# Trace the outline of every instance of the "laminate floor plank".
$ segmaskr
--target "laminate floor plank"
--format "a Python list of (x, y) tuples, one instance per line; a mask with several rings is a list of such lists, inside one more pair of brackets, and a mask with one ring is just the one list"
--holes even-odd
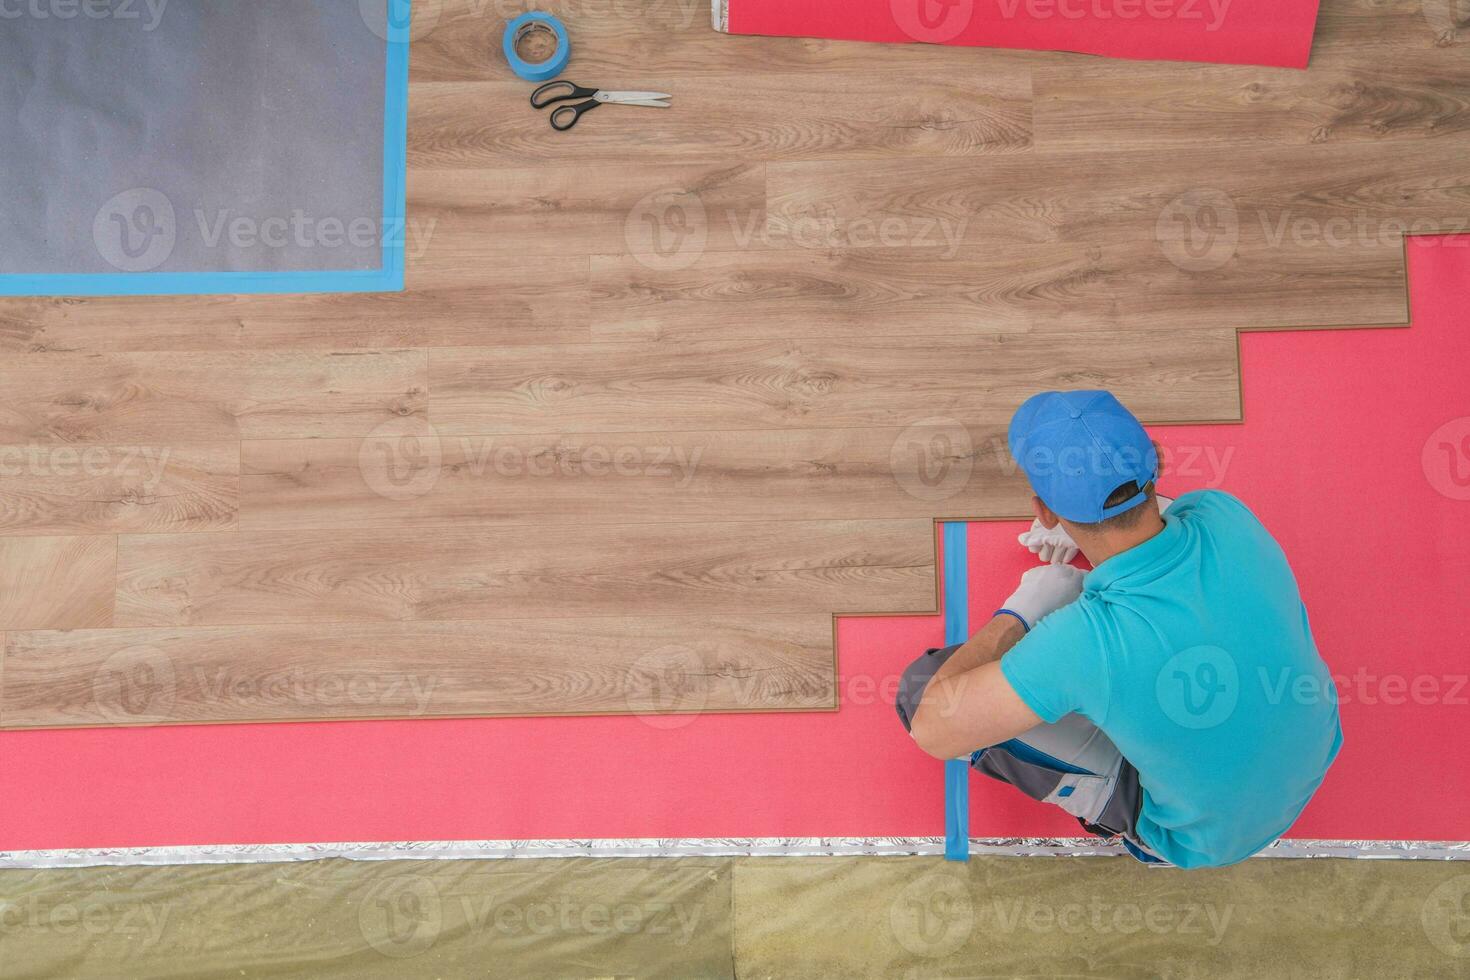
[(660, 264), (679, 260), (691, 247), (719, 251), (740, 250), (757, 241), (767, 221), (765, 164), (731, 160), (710, 164), (651, 163), (590, 169), (557, 161), (533, 167), (417, 170), (409, 177), (409, 208), (422, 222), (435, 222), (432, 250), (471, 251), (491, 262), (498, 252), (517, 262), (534, 255), (547, 265), (565, 263), (586, 272), (588, 255), (627, 252)]
[(190, 532), (229, 529), (235, 525), (239, 476), (239, 443), (160, 445), (61, 445), (46, 443), (0, 446), (0, 535), (112, 534), (118, 532)]
[(1165, 148), (1231, 147), (1258, 144), (1301, 146), (1329, 143), (1406, 141), (1470, 133), (1470, 61), (1469, 57), (1455, 69), (1425, 70), (1419, 66), (1388, 63), (1361, 68), (1291, 72), (1242, 66), (1200, 66), (1190, 75), (1160, 63), (1064, 65), (1036, 71), (1035, 145), (1042, 151), (1132, 152)]
[(303, 531), (177, 535), (128, 535), (120, 538), (116, 626), (153, 626), (616, 617), (632, 607), (649, 616), (737, 615), (754, 608), (777, 614), (819, 612), (932, 612), (937, 608), (934, 543), (931, 521), (915, 521), (774, 523), (517, 528), (463, 527), (439, 530)]
[(549, 263), (538, 257), (514, 256), (506, 248), (478, 248), (472, 239), (456, 241), (436, 228), (425, 240), (423, 254), (408, 259), (406, 293), (358, 293), (288, 296), (135, 297), (100, 299), (54, 298), (0, 299), (0, 353), (117, 352), (341, 351), (442, 346), (537, 344), (586, 341), (588, 328), (588, 260)]
[(896, 227), (937, 224), (960, 229), (963, 243), (1003, 249), (1027, 242), (1113, 243), (1130, 240), (1169, 241), (1183, 235), (1258, 246), (1319, 242), (1323, 253), (1356, 244), (1394, 249), (1405, 231), (1451, 233), (1470, 231), (1470, 168), (1464, 164), (1470, 137), (1449, 137), (1370, 144), (1235, 148), (1227, 154), (1216, 148), (1120, 153), (1040, 153), (958, 160), (776, 162), (768, 165), (771, 233), (786, 236), (802, 226), (826, 227), (839, 236), (847, 228), (891, 222)]
[(52, 352), (12, 356), (0, 361), (0, 443), (92, 443), (194, 441), (365, 433), (386, 422), (421, 412), (427, 385), (425, 352), (412, 350), (387, 351), (94, 354)]
[[(547, 111), (534, 110), (526, 96), (527, 85), (513, 80), (422, 84), (410, 123), (409, 166), (440, 170), (537, 165), (553, 159), (559, 164), (606, 165), (664, 160), (683, 164), (734, 160), (885, 158), (911, 155), (959, 156), (1026, 151), (1031, 145), (1032, 94), (1029, 73), (1017, 72), (959, 78), (926, 71), (879, 74), (862, 70), (813, 73), (802, 82), (802, 98), (792, 99), (791, 79), (742, 71), (646, 84), (676, 91), (668, 109), (610, 106), (580, 121), (573, 137), (550, 128)], [(484, 105), (520, 106), (519, 110), (492, 114), (480, 111)]]
[(1142, 416), (1159, 421), (1200, 421), (1239, 417), (1239, 378), (1235, 368), (1236, 332), (1219, 330), (996, 334), (975, 337), (906, 335), (835, 340), (680, 340), (511, 349), (449, 349), (431, 352), (430, 418), (439, 436), (603, 431), (769, 429), (908, 425), (920, 406), (976, 424), (1002, 425), (1029, 392), (1047, 388), (1107, 384)]
[(887, 335), (990, 335), (1020, 331), (1206, 331), (1252, 325), (1303, 326), (1399, 323), (1407, 317), (1401, 242), (1345, 241), (1341, 247), (1307, 239), (1277, 247), (1241, 246), (1226, 236), (1195, 235), (1208, 218), (1209, 198), (1178, 216), (1189, 225), (1168, 224), (1166, 240), (1141, 239), (1096, 245), (1066, 243), (1015, 245), (1003, 250), (977, 245), (941, 244), (967, 235), (964, 224), (930, 227), (906, 221), (917, 247), (808, 247), (747, 253), (707, 252), (667, 268), (626, 254), (593, 257), (592, 334), (597, 340), (682, 340), (750, 338), (839, 338), (844, 341)]
[(1457, 70), (1463, 66), (1470, 41), (1470, 17), (1460, 0), (1330, 0), (1320, 5), (1309, 71), (1396, 65), (1412, 71)]
[(628, 713), (645, 715), (719, 711), (833, 710), (836, 706), (830, 615), (668, 617), (435, 623), (400, 623), (9, 632), (6, 636), (0, 709), (7, 728), (285, 721), (349, 718)]
[(925, 404), (905, 427), (875, 428), (442, 436), (417, 426), (368, 438), (243, 442), (240, 523), (242, 530), (331, 528), (450, 527), (479, 523), (505, 525), (744, 522), (1017, 516), (1029, 511), (1029, 493), (1005, 450), (1005, 425), (967, 425)]

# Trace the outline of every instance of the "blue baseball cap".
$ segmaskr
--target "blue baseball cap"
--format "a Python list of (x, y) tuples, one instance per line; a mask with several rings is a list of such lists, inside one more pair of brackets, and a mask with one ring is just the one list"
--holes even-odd
[[(1022, 404), (1013, 417), (1007, 434), (1010, 451), (1028, 477), (1035, 494), (1057, 515), (1075, 523), (1097, 523), (1132, 509), (1147, 499), (1143, 488), (1158, 477), (1158, 454), (1148, 434), (1135, 416), (1108, 391), (1050, 391), (1035, 395)], [(1122, 503), (1106, 508), (1106, 500), (1118, 487), (1131, 481), (1139, 487), (1139, 492)]]

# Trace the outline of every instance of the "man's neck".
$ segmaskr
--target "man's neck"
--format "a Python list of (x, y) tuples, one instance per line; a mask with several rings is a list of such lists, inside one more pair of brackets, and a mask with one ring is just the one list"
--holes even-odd
[(1085, 536), (1087, 540), (1079, 540), (1078, 545), (1091, 564), (1096, 568), (1108, 559), (1140, 545), (1163, 531), (1165, 523), (1157, 508), (1151, 507), (1149, 512), (1135, 526), (1125, 530)]

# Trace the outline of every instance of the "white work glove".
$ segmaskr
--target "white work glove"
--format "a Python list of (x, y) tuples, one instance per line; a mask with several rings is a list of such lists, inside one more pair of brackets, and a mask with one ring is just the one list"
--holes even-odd
[(1032, 568), (1023, 574), (1019, 587), (1005, 602), (1002, 609), (1019, 617), (1029, 631), (1047, 615), (1072, 602), (1081, 594), (1085, 572), (1074, 566), (1062, 564), (1048, 564)]
[[(1071, 562), (1079, 552), (1078, 546), (1062, 525), (1048, 529), (1038, 519), (1033, 521), (1031, 528), (1018, 536), (1019, 543), (1047, 563), (1064, 564)], [(1167, 510), (1173, 499), (1160, 496), (1156, 496), (1161, 514)]]
[(1061, 524), (1048, 530), (1038, 519), (1033, 521), (1031, 528), (1018, 536), (1019, 543), (1047, 563), (1064, 564), (1071, 562), (1079, 552), (1078, 546)]

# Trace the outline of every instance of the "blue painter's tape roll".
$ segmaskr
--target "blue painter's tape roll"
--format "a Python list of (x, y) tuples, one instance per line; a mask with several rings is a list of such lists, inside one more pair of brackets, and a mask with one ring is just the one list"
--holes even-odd
[[(505, 56), (514, 73), (526, 81), (543, 82), (557, 78), (565, 69), (571, 57), (571, 49), (569, 37), (565, 27), (556, 17), (542, 11), (531, 11), (517, 17), (508, 23), (504, 34), (503, 45)], [(517, 44), (526, 33), (539, 29), (549, 29), (557, 36), (557, 47), (551, 58), (543, 62), (533, 63), (525, 61), (517, 54)]]

